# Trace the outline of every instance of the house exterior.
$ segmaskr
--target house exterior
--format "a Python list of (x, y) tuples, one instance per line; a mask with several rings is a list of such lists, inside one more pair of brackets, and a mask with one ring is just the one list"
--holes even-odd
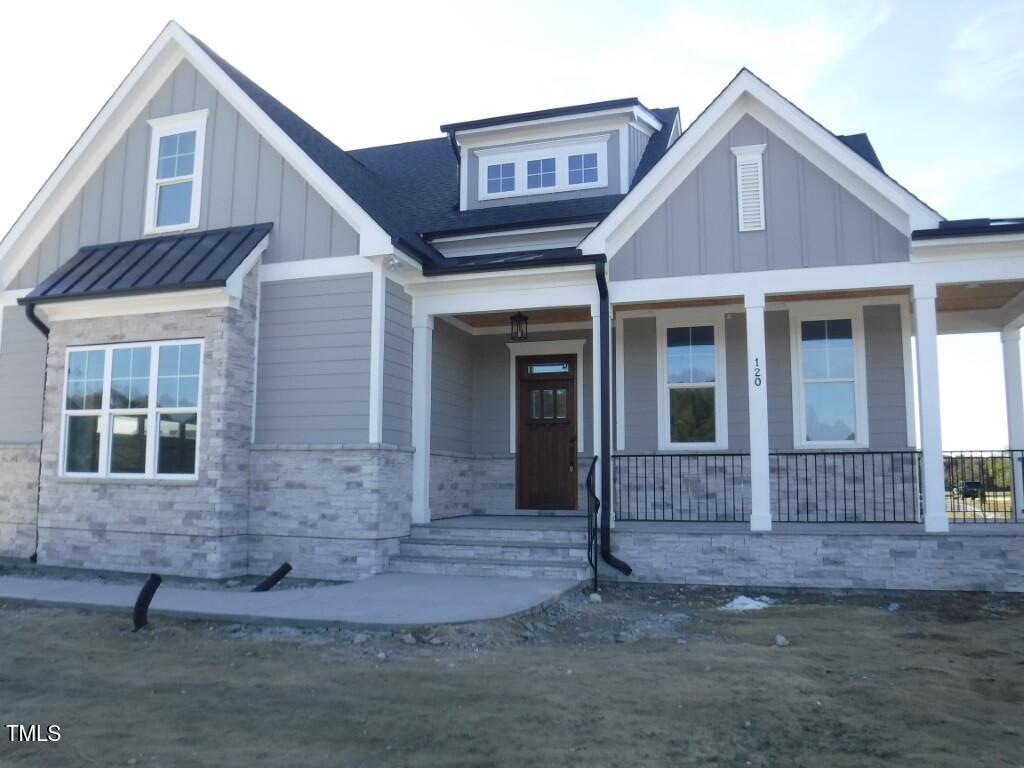
[[(1024, 589), (1021, 462), (1024, 434), (1019, 328), (1024, 324), (1024, 220), (948, 221), (886, 174), (866, 135), (835, 136), (746, 69), (687, 127), (676, 108), (651, 109), (632, 98), (447, 124), (438, 138), (346, 152), (339, 148), (173, 21), (162, 32), (0, 244), (0, 555), (65, 566), (220, 577), (267, 572), (286, 559), (299, 575), (348, 580), (392, 570), (588, 576), (588, 552), (607, 577), (694, 583)], [(1003, 333), (1010, 447), (981, 454), (942, 455), (936, 335), (982, 331)]]

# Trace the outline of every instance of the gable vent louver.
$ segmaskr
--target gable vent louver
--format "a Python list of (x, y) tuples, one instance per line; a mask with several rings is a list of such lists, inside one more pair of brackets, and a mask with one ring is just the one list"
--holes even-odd
[(763, 169), (762, 156), (765, 144), (739, 147), (733, 147), (732, 151), (736, 158), (738, 209), (738, 227), (740, 232), (760, 231), (765, 229)]

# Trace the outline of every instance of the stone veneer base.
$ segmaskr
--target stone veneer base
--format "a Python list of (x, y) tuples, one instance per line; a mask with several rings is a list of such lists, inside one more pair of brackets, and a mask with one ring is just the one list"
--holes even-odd
[(40, 448), (38, 444), (2, 444), (0, 448), (0, 556), (28, 558), (36, 551), (36, 525)]

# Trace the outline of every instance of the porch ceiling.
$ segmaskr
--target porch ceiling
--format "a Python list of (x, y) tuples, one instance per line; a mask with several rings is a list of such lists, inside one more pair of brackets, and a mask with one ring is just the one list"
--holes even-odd
[[(525, 311), (529, 319), (530, 327), (544, 325), (577, 322), (589, 322), (591, 318), (591, 311), (589, 307), (564, 307), (566, 308), (538, 309)], [(510, 317), (515, 311), (501, 311), (503, 312), (468, 314), (461, 314), (453, 316), (459, 321), (474, 328), (490, 328), (506, 326), (510, 321)]]
[(1002, 308), (1024, 290), (1024, 281), (1009, 281), (990, 283), (969, 283), (938, 286), (936, 307), (939, 312), (973, 310), (996, 309)]

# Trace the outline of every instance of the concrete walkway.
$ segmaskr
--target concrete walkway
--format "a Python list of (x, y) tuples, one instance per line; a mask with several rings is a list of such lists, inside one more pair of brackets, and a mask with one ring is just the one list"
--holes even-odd
[[(150, 607), (150, 616), (167, 615), (194, 618), (211, 618), (248, 623), (318, 625), (341, 623), (355, 625), (415, 625), (463, 622), (498, 618), (526, 610), (558, 596), (577, 585), (576, 581), (486, 577), (406, 574), (378, 574), (364, 581), (338, 585), (274, 590), (263, 593), (160, 586)], [(140, 575), (137, 586), (31, 577), (0, 576), (0, 598), (69, 606), (123, 609), (129, 617), (145, 577)]]

